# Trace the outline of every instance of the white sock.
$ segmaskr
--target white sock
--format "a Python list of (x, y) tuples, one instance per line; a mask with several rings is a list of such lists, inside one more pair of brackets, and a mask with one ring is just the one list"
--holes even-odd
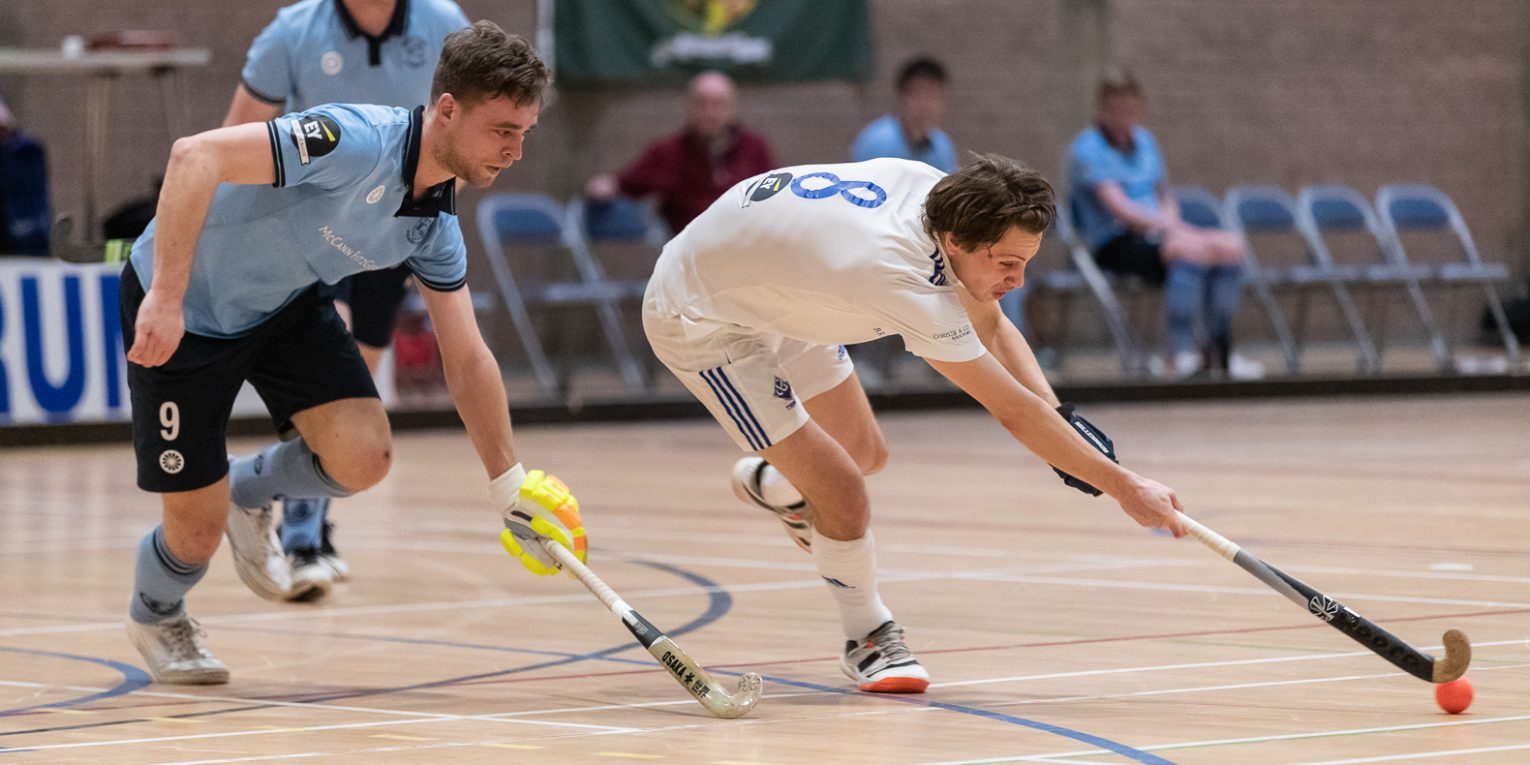
[(893, 617), (890, 611), (883, 603), (876, 590), (874, 539), (869, 529), (863, 538), (847, 541), (835, 540), (822, 535), (815, 528), (812, 545), (812, 551), (820, 574), (825, 581), (841, 612), (843, 626), (847, 639), (858, 641)]
[(803, 496), (782, 473), (768, 463), (760, 473), (760, 492), (766, 503), (779, 507), (790, 507), (803, 501)]

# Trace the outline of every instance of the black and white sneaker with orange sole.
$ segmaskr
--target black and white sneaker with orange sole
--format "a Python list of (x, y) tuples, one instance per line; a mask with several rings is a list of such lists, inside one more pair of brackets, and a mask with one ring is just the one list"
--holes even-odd
[(847, 641), (841, 660), (841, 668), (857, 685), (860, 691), (879, 693), (923, 693), (929, 685), (929, 674), (913, 656), (904, 640), (904, 629), (894, 621), (888, 620), (860, 641)]
[(813, 531), (811, 512), (804, 500), (787, 506), (772, 504), (766, 501), (760, 486), (761, 477), (768, 463), (760, 457), (751, 456), (740, 459), (733, 468), (731, 482), (735, 494), (741, 501), (758, 506), (771, 512), (783, 524), (789, 537), (804, 551), (810, 553)]

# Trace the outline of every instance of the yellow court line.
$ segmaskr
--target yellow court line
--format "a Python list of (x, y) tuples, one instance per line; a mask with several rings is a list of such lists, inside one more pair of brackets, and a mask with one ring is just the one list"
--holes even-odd
[(660, 755), (620, 752), (595, 752), (595, 756), (629, 759), (643, 760), (660, 759)]
[(521, 744), (491, 743), (485, 743), (484, 746), (499, 748), (503, 748), (521, 750), (538, 750), (545, 747), (537, 745)]
[(715, 761), (712, 765), (772, 765), (774, 764), (751, 761), (729, 760), (723, 760), (721, 761)]
[(168, 717), (149, 717), (145, 719), (152, 721), (192, 725), (206, 722), (201, 719), (178, 718)]

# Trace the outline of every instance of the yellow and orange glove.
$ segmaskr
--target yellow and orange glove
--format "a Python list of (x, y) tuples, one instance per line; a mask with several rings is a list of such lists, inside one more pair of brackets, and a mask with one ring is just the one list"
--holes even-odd
[(501, 541), (507, 552), (531, 572), (540, 576), (552, 575), (562, 567), (542, 546), (540, 539), (551, 539), (571, 550), (582, 563), (587, 559), (587, 542), (577, 500), (562, 481), (539, 470), (527, 471), (518, 463), (507, 472), (490, 482), (490, 492), (495, 505), (500, 509), (505, 528), (501, 535)]

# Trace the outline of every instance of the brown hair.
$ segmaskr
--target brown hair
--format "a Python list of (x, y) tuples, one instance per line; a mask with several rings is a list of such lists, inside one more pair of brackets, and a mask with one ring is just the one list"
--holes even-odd
[(950, 233), (956, 245), (968, 251), (997, 243), (1013, 227), (1039, 235), (1051, 225), (1056, 215), (1053, 188), (1039, 173), (1012, 159), (994, 154), (972, 154), (969, 163), (958, 171), (943, 178), (931, 189), (925, 201), (923, 223), (926, 232), (938, 241), (941, 233)]
[(1142, 98), (1144, 94), (1139, 83), (1130, 71), (1121, 65), (1113, 65), (1106, 70), (1098, 84), (1097, 95), (1100, 99), (1120, 95), (1126, 95)]
[(433, 78), (431, 100), (436, 102), (443, 93), (451, 93), (457, 100), (470, 103), (502, 96), (521, 106), (533, 103), (541, 104), (551, 83), (552, 75), (526, 40), (517, 35), (507, 33), (493, 22), (481, 20), (446, 37), (441, 56)]

